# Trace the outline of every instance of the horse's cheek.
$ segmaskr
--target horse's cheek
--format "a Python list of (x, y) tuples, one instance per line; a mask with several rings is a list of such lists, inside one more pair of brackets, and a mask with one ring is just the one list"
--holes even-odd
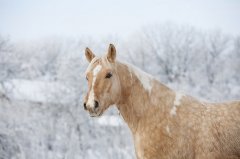
[(112, 84), (111, 83), (107, 83), (105, 87), (106, 88), (104, 88), (106, 93), (111, 93)]

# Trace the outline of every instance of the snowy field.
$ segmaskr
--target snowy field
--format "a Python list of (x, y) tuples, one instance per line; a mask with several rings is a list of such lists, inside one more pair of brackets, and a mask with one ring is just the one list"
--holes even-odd
[(87, 90), (87, 84), (84, 73), (87, 65), (84, 55), (84, 50), (87, 45), (98, 55), (105, 53), (110, 42), (115, 44), (117, 49), (117, 58), (132, 64), (151, 74), (165, 84), (174, 89), (204, 100), (215, 102), (240, 99), (240, 36), (230, 36), (218, 31), (203, 32), (192, 27), (173, 25), (150, 26), (144, 31), (132, 35), (127, 40), (116, 37), (109, 37), (101, 42), (90, 38), (56, 38), (41, 39), (29, 42), (12, 42), (10, 38), (0, 36), (0, 153), (0, 159), (135, 159), (134, 150), (131, 133), (116, 108), (111, 108), (99, 118), (90, 118), (87, 112), (83, 111), (82, 100)]
[(133, 149), (130, 136), (130, 132), (127, 131), (127, 127), (114, 116), (108, 116), (98, 119), (88, 119), (87, 115), (84, 118), (79, 116), (76, 120), (72, 114), (62, 106), (51, 104), (43, 105), (29, 102), (17, 101), (9, 101), (2, 98), (0, 101), (1, 106), (0, 109), (0, 157), (4, 159), (21, 159), (30, 158), (28, 159), (36, 158), (43, 159), (47, 158), (51, 159), (72, 158), (89, 158), (93, 159), (101, 157), (108, 158), (132, 158), (133, 152), (132, 154)]

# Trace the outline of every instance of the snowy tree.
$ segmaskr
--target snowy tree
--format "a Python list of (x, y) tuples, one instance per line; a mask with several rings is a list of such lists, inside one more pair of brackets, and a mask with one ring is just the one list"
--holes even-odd
[(6, 80), (5, 79), (10, 77), (13, 72), (14, 67), (15, 68), (13, 64), (12, 63), (13, 59), (14, 60), (12, 51), (12, 47), (10, 43), (10, 40), (7, 38), (3, 38), (5, 37), (0, 36), (0, 66), (1, 70), (0, 68), (0, 81)]

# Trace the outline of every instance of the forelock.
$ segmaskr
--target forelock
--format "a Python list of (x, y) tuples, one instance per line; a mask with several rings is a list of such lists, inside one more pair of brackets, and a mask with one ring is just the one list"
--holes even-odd
[(99, 62), (100, 58), (96, 57), (95, 56), (89, 64), (85, 73), (87, 74), (87, 73), (91, 71), (93, 67), (96, 62)]
[(94, 64), (98, 63), (98, 65), (102, 65), (100, 66), (107, 68), (105, 67), (110, 68), (112, 68), (112, 66), (110, 62), (108, 61), (107, 57), (104, 56), (100, 58), (98, 57), (94, 57), (88, 66), (86, 71), (85, 74), (86, 74), (91, 71), (93, 70), (93, 69), (96, 65)]

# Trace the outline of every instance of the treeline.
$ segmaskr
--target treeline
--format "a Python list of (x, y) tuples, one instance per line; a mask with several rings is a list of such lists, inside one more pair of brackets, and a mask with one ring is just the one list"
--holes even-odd
[(214, 100), (232, 99), (239, 98), (240, 84), (240, 36), (231, 36), (218, 31), (202, 31), (190, 26), (180, 26), (172, 24), (149, 26), (142, 29), (142, 30), (131, 35), (127, 39), (123, 39), (116, 37), (108, 37), (100, 41), (89, 38), (47, 38), (36, 41), (12, 43), (9, 39), (0, 36), (0, 68), (0, 81), (14, 78), (35, 79), (39, 79), (55, 81), (62, 81), (72, 87), (84, 89), (86, 83), (84, 77), (84, 72), (87, 64), (84, 55), (84, 50), (86, 46), (93, 48), (96, 54), (103, 54), (106, 50), (109, 43), (115, 43), (118, 51), (118, 57), (125, 61), (131, 62), (147, 72), (151, 73), (161, 81), (171, 86), (176, 89), (181, 89), (192, 95)]

